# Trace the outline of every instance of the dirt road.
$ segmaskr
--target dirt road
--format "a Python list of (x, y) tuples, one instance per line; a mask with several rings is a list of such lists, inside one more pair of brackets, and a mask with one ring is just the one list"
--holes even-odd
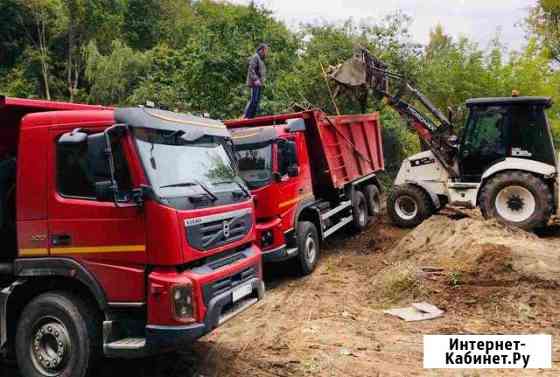
[[(287, 265), (268, 268), (266, 276), (268, 292), (263, 301), (198, 342), (191, 350), (139, 361), (105, 361), (99, 376), (170, 377), (214, 377), (331, 376), (335, 377), (362, 376), (560, 376), (560, 343), (553, 341), (553, 370), (519, 371), (511, 370), (447, 371), (422, 369), (422, 335), (427, 334), (476, 334), (541, 333), (552, 334), (554, 341), (560, 337), (559, 311), (560, 307), (560, 289), (554, 284), (528, 279), (515, 279), (509, 272), (506, 280), (481, 279), (479, 285), (472, 275), (453, 270), (430, 276), (405, 276), (401, 279), (394, 259), (395, 245), (404, 250), (407, 245), (397, 244), (408, 232), (390, 226), (384, 221), (371, 225), (369, 230), (357, 236), (342, 237), (329, 241), (325, 246), (320, 265), (312, 276), (301, 278), (290, 274)], [(408, 323), (383, 314), (382, 309), (425, 299), (447, 311), (445, 316), (436, 320)], [(0, 376), (17, 377), (15, 369), (3, 369)]]

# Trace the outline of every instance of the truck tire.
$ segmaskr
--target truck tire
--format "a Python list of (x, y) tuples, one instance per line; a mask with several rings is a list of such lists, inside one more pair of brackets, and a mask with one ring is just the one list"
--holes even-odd
[(527, 230), (545, 226), (551, 216), (554, 206), (552, 193), (548, 185), (541, 179), (529, 173), (518, 171), (509, 171), (498, 174), (485, 183), (481, 189), (479, 200), (481, 211), (485, 218), (496, 218), (500, 221)]
[(352, 213), (353, 219), (352, 226), (354, 230), (358, 232), (363, 231), (367, 227), (369, 219), (368, 214), (368, 204), (365, 195), (360, 191), (354, 189), (352, 196)]
[(92, 371), (101, 352), (102, 347), (100, 330), (102, 326), (96, 317), (96, 311), (77, 296), (66, 292), (47, 292), (33, 299), (24, 309), (18, 321), (15, 345), (17, 361), (23, 377), (56, 377), (61, 376), (84, 377)]
[(387, 199), (387, 209), (389, 216), (394, 224), (403, 228), (409, 228), (417, 226), (423, 221), (431, 216), (435, 211), (434, 206), (428, 194), (420, 187), (413, 185), (405, 184), (407, 185), (394, 186)]
[(373, 184), (365, 186), (364, 191), (367, 203), (369, 216), (375, 219), (380, 215), (381, 211), (381, 203), (380, 192), (377, 186)]
[(306, 221), (300, 221), (297, 226), (296, 240), (298, 249), (298, 258), (297, 258), (300, 271), (302, 275), (307, 275), (313, 272), (316, 267), (319, 258), (320, 250), (320, 246), (317, 228), (312, 222)]

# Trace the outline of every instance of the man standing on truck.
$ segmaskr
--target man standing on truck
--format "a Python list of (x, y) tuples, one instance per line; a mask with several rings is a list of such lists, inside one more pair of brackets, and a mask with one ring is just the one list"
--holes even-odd
[(262, 94), (262, 91), (266, 77), (266, 67), (264, 61), (268, 53), (268, 45), (262, 42), (258, 47), (255, 54), (250, 58), (249, 63), (247, 77), (247, 86), (251, 88), (251, 96), (244, 113), (244, 118), (249, 119), (255, 117), (259, 111), (259, 106)]

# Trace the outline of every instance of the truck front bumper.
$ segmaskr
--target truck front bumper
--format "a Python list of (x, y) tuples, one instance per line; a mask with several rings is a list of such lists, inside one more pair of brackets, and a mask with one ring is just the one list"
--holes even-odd
[(167, 349), (176, 349), (179, 347), (193, 343), (197, 339), (205, 335), (211, 331), (236, 315), (242, 312), (263, 298), (265, 289), (263, 281), (254, 277), (251, 282), (253, 289), (252, 294), (235, 303), (232, 300), (232, 289), (210, 299), (207, 309), (207, 314), (204, 322), (181, 326), (164, 326), (150, 325), (146, 326), (146, 348), (154, 353)]
[(127, 359), (144, 357), (178, 349), (188, 346), (217, 327), (256, 303), (264, 297), (265, 287), (264, 282), (259, 278), (255, 278), (250, 281), (253, 289), (252, 293), (233, 304), (233, 288), (212, 298), (209, 302), (204, 322), (180, 326), (172, 326), (150, 325), (145, 326), (145, 338), (128, 338), (110, 342), (107, 337), (116, 331), (120, 324), (114, 321), (104, 321), (104, 353), (106, 357)]
[[(116, 358), (135, 358), (165, 352), (187, 346), (225, 322), (248, 308), (263, 298), (265, 289), (261, 267), (261, 250), (257, 247), (251, 246), (224, 258), (210, 261), (206, 264), (183, 272), (174, 271), (152, 272), (150, 276), (151, 286), (160, 287), (167, 282), (168, 286), (157, 290), (157, 300), (153, 300), (153, 305), (148, 299), (148, 306), (141, 310), (136, 309), (135, 315), (125, 309), (109, 313), (109, 319), (103, 323), (103, 347), (105, 356)], [(168, 315), (167, 311), (172, 307), (166, 298), (173, 284), (185, 281), (186, 275), (193, 285), (193, 300), (197, 301), (198, 321), (193, 323), (176, 325), (171, 322), (157, 321), (158, 316)], [(156, 320), (148, 321), (141, 319), (142, 310), (148, 311), (148, 319), (151, 311)]]

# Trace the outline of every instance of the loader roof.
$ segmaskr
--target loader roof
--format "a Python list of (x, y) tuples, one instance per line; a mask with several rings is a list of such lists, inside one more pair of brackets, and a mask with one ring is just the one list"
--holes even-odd
[(546, 97), (542, 96), (541, 97), (531, 96), (524, 96), (520, 97), (499, 97), (477, 98), (470, 99), (465, 102), (468, 107), (482, 105), (488, 106), (489, 105), (506, 105), (515, 104), (542, 105), (546, 107), (550, 107), (552, 105), (552, 101), (550, 97)]

